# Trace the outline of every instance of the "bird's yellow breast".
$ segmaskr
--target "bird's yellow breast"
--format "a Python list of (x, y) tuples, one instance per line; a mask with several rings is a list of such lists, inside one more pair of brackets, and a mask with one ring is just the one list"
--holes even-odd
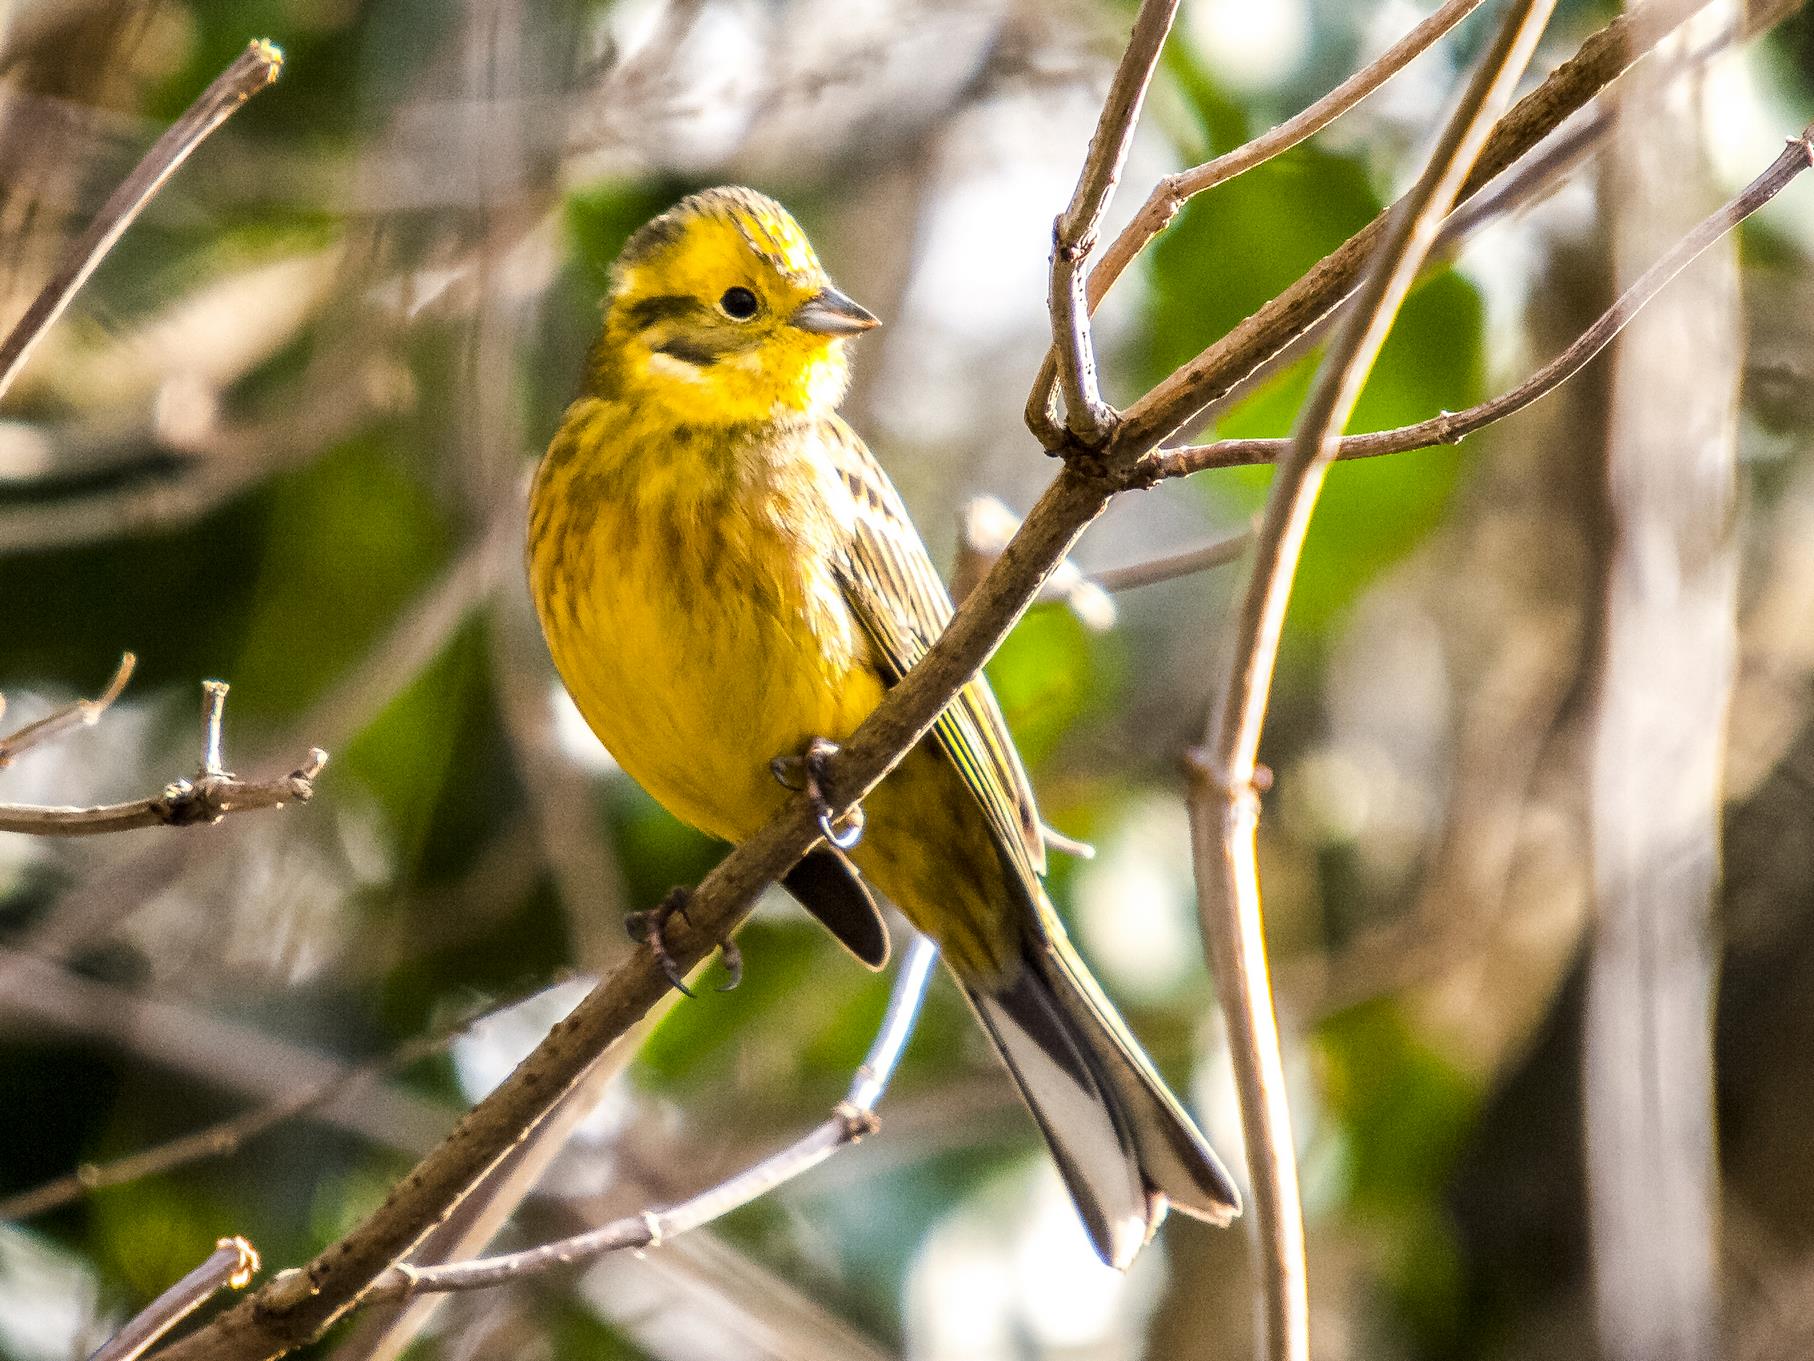
[(735, 438), (672, 428), (639, 431), (622, 404), (584, 398), (570, 409), (537, 478), (532, 500), (529, 563), (536, 606), (557, 668), (586, 721), (625, 770), (677, 817), (733, 841), (753, 833), (786, 795), (767, 767), (772, 757), (797, 753), (815, 735), (841, 741), (875, 707), (884, 691), (861, 627), (849, 610), (833, 572), (842, 528), (835, 488), (800, 436), (751, 431)]

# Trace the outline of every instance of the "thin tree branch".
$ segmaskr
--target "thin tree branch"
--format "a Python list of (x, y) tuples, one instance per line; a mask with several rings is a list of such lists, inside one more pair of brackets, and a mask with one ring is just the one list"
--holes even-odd
[(1243, 530), (1224, 538), (1162, 556), (1096, 572), (1091, 579), (1103, 590), (1113, 594), (1175, 579), (1235, 562), (1248, 551), (1255, 539), (1251, 530)]
[[(1239, 558), (1251, 542), (1251, 532), (1245, 531), (1157, 558), (1105, 569), (1088, 576), (1068, 557), (1049, 575), (1034, 604), (1063, 604), (1087, 627), (1096, 633), (1112, 629), (1118, 616), (1113, 594), (1222, 566)], [(961, 600), (999, 556), (1022, 523), (998, 498), (984, 495), (972, 498), (960, 513), (958, 550), (951, 577), (952, 598)]]
[(878, 1031), (846, 1094), (828, 1119), (791, 1145), (708, 1190), (664, 1211), (646, 1211), (571, 1237), (520, 1252), (432, 1267), (394, 1266), (377, 1280), (365, 1302), (390, 1302), (422, 1294), (484, 1289), (514, 1282), (553, 1268), (584, 1263), (609, 1252), (656, 1247), (753, 1201), (811, 1169), (842, 1148), (878, 1130), (875, 1108), (882, 1098), (910, 1038), (931, 979), (938, 951), (928, 938), (916, 933), (901, 965)]
[[(954, 601), (962, 602), (977, 585), (1024, 523), (997, 497), (985, 494), (970, 498), (959, 511), (958, 540), (949, 586)], [(1067, 557), (1052, 571), (1040, 589), (1035, 604), (1064, 604), (1090, 631), (1105, 632), (1114, 626), (1118, 614), (1113, 600)]]
[(1281, 461), (1257, 536), (1254, 568), (1243, 600), (1226, 687), (1207, 724), (1204, 749), (1192, 755), (1189, 807), (1201, 922), (1226, 1020), (1253, 1191), (1264, 1305), (1261, 1353), (1272, 1358), (1306, 1361), (1311, 1350), (1303, 1223), (1288, 1102), (1264, 940), (1256, 844), (1259, 797), (1255, 784), (1258, 748), (1291, 587), (1312, 513), (1340, 435), (1397, 313), (1499, 112), (1507, 106), (1553, 8), (1554, 0), (1519, 0), (1511, 9), (1439, 138), (1422, 176), (1389, 217), (1372, 263), (1306, 402), (1290, 447)]
[[(126, 651), (104, 691), (93, 699), (79, 699), (0, 738), (0, 770), (4, 769), (26, 751), (78, 727), (93, 726), (125, 689), (136, 666), (136, 656)], [(5, 704), (4, 697), (0, 695), (0, 714), (4, 714)]]
[[(1468, 435), (1524, 409), (1568, 380), (1595, 358), (1651, 300), (1704, 251), (1771, 200), (1814, 163), (1814, 124), (1808, 125), (1746, 188), (1701, 222), (1627, 288), (1571, 345), (1515, 388), (1469, 408), (1390, 430), (1342, 437), (1335, 453), (1340, 460), (1366, 458), (1458, 442)], [(1235, 439), (1160, 451), (1142, 469), (1154, 482), (1208, 469), (1267, 464), (1279, 460), (1291, 446), (1289, 439)]]
[[(1446, 220), (1425, 265), (1426, 278), (1451, 261), (1468, 240), (1484, 226), (1517, 213), (1553, 190), (1556, 184), (1597, 151), (1611, 123), (1603, 108), (1608, 94), (1603, 90), (1580, 115), (1570, 120), (1485, 189), (1457, 206)], [(1333, 309), (1300, 330), (1207, 405), (1196, 419), (1207, 421), (1321, 345), (1337, 318)], [(1806, 0), (1765, 0), (1748, 8), (1740, 20), (1703, 44), (1689, 61), (1671, 67), (1672, 77), (1701, 69), (1725, 52), (1764, 31), (1803, 6)]]
[(280, 73), (283, 54), (267, 40), (256, 40), (218, 76), (177, 122), (164, 133), (108, 199), (87, 229), (71, 245), (59, 267), (0, 345), (0, 398), (10, 389), (34, 346), (131, 223), (196, 148), (250, 97), (274, 82)]
[(259, 1255), (249, 1242), (238, 1236), (218, 1240), (214, 1253), (161, 1295), (90, 1357), (90, 1361), (136, 1361), (173, 1327), (224, 1288), (243, 1289), (260, 1267)]
[[(1048, 301), (1058, 374), (1065, 401), (1065, 430), (1086, 448), (1097, 448), (1106, 437), (1116, 416), (1102, 398), (1095, 350), (1084, 293), (1085, 268), (1096, 245), (1103, 212), (1122, 171), (1143, 101), (1180, 0), (1142, 0), (1126, 47), (1116, 69), (1072, 199), (1055, 221)], [(1050, 415), (1050, 379), (1035, 382), (1027, 403), (1026, 420), (1035, 434), (1046, 433), (1045, 447), (1057, 448), (1064, 442)]]
[(82, 1165), (74, 1172), (0, 1199), (0, 1223), (20, 1222), (95, 1193), (208, 1160), (234, 1155), (253, 1139), (293, 1119), (327, 1107), (366, 1082), (396, 1072), (439, 1053), (484, 1022), (541, 994), (547, 987), (538, 985), (534, 990), (490, 1004), (430, 1034), (414, 1036), (386, 1054), (333, 1072), (329, 1077), (205, 1127), (103, 1163)]
[(0, 804), (0, 831), (43, 836), (72, 837), (109, 834), (143, 827), (213, 825), (229, 814), (309, 801), (313, 794), (313, 782), (327, 763), (327, 753), (313, 747), (304, 762), (286, 776), (265, 780), (243, 780), (224, 769), (221, 754), (221, 722), (228, 686), (223, 681), (203, 681), (202, 755), (194, 780), (176, 779), (158, 795), (128, 802), (88, 807)]
[[(1481, 4), (1481, 0), (1448, 0), (1389, 49), (1316, 102), (1268, 132), (1206, 163), (1165, 176), (1157, 183), (1138, 212), (1106, 248), (1088, 275), (1086, 298), (1088, 311), (1093, 312), (1132, 262), (1173, 221), (1189, 199), (1233, 179), (1315, 135), (1376, 91)], [(1049, 351), (1035, 382), (1028, 417), (1046, 416), (1058, 370), (1058, 351)]]
[[(1111, 462), (1135, 448), (1149, 449), (1187, 423), (1352, 294), (1370, 260), (1374, 259), (1395, 206), (1387, 209), (1289, 287), (1175, 371), (1124, 412), (1111, 441)], [(1656, 43), (1711, 0), (1649, 0), (1612, 20), (1499, 121), (1464, 183), (1457, 201), (1473, 196), (1650, 51)]]

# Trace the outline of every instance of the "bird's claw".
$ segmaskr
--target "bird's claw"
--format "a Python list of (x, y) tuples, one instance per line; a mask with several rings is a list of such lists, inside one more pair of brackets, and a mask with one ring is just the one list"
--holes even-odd
[[(684, 887), (676, 887), (653, 909), (629, 914), (624, 921), (631, 940), (647, 944), (666, 977), (679, 992), (690, 999), (697, 996), (686, 983), (684, 972), (667, 947), (666, 930), (669, 922), (676, 914), (692, 925), (685, 910), (692, 892)], [(731, 991), (742, 981), (743, 959), (740, 951), (728, 938), (718, 944), (728, 978), (718, 991)]]
[(826, 841), (841, 852), (853, 849), (861, 840), (866, 823), (861, 806), (854, 806), (841, 817), (833, 819), (830, 803), (824, 792), (826, 784), (826, 764), (839, 750), (838, 745), (824, 738), (813, 738), (800, 755), (778, 757), (770, 762), (770, 769), (777, 781), (788, 789), (806, 792), (813, 805), (819, 827)]
[(728, 992), (737, 988), (742, 981), (744, 968), (743, 959), (740, 949), (733, 941), (727, 938), (719, 943), (719, 952), (726, 976), (726, 980), (715, 989), (720, 992)]

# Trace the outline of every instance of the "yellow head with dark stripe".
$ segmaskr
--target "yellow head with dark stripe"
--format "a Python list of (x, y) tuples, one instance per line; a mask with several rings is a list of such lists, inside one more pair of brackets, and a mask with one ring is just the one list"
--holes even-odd
[(783, 207), (755, 191), (734, 187), (708, 190), (687, 198), (631, 236), (614, 266), (612, 287), (605, 301), (605, 332), (594, 352), (591, 378), (601, 394), (658, 409), (684, 425), (735, 425), (822, 414), (836, 406), (849, 381), (842, 339), (878, 324), (872, 315), (834, 288), (800, 227)]

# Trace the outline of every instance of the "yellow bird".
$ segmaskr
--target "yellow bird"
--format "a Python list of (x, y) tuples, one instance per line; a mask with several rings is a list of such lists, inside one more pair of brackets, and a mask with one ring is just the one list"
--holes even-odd
[[(568, 409), (534, 480), (527, 550), (533, 595), (553, 659), (580, 712), (623, 768), (678, 818), (730, 842), (752, 835), (789, 795), (778, 776), (798, 771), (809, 784), (819, 755), (853, 731), (942, 631), (953, 606), (896, 491), (866, 446), (835, 412), (849, 382), (844, 343), (877, 320), (832, 285), (800, 227), (778, 203), (745, 188), (719, 188), (691, 196), (635, 233), (616, 260), (582, 394)], [(1171, 1206), (1221, 1225), (1239, 1212), (1238, 1194), (1205, 1140), (1167, 1089), (1073, 949), (1041, 886), (1045, 845), (1029, 782), (985, 680), (967, 685), (932, 732), (866, 800), (864, 823), (834, 826), (784, 883), (862, 961), (879, 968), (887, 956), (887, 932), (865, 880), (936, 942), (1035, 1117), (1100, 1255), (1125, 1268)]]

